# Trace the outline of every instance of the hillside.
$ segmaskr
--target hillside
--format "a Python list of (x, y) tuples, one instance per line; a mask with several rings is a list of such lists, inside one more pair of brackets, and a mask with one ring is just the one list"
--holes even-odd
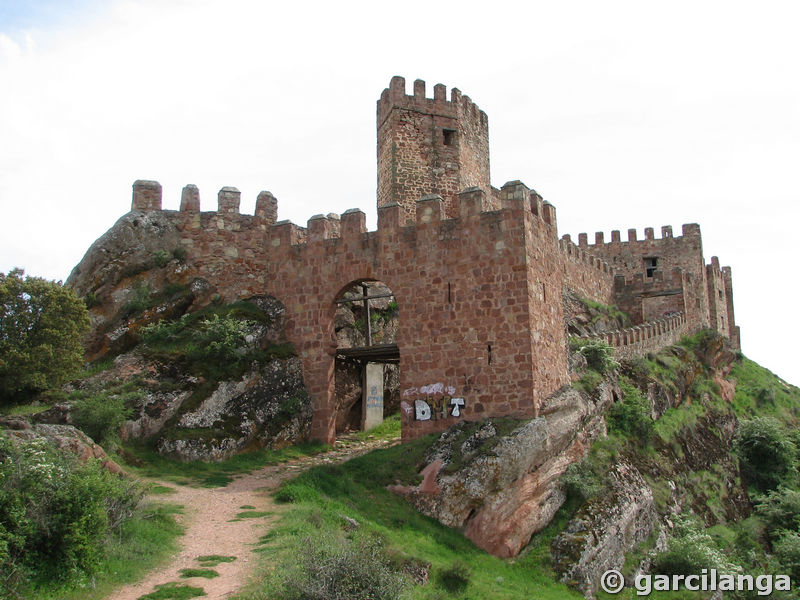
[[(420, 473), (434, 456), (442, 457), (439, 435), (372, 453), (336, 467), (317, 467), (283, 486), (275, 498), (291, 506), (263, 542), (264, 580), (241, 598), (300, 597), (280, 594), (281, 585), (297, 584), (296, 559), (331, 565), (347, 563), (377, 539), (386, 564), (417, 581), (407, 591), (410, 598), (560, 598), (596, 594), (599, 575), (606, 569), (619, 568), (629, 579), (639, 572), (688, 574), (711, 568), (750, 573), (798, 573), (798, 565), (787, 545), (799, 533), (785, 524), (775, 526), (775, 511), (791, 511), (790, 519), (800, 517), (789, 505), (797, 480), (795, 435), (800, 391), (749, 360), (726, 350), (720, 338), (705, 332), (652, 357), (623, 364), (582, 394), (594, 398), (602, 386), (614, 386), (622, 394), (605, 416), (609, 435), (597, 437), (586, 457), (569, 468), (561, 481), (568, 497), (549, 524), (534, 535), (515, 559), (500, 559), (485, 553), (454, 529), (419, 514), (406, 499), (388, 489), (420, 484)], [(451, 448), (481, 448), (470, 457), (455, 451), (441, 470), (466, 474), (471, 462), (498, 455), (504, 439), (527, 427), (529, 422), (493, 421), (494, 436), (485, 435), (490, 422), (456, 427), (448, 444)], [(747, 453), (754, 424), (773, 432), (775, 448), (762, 447), (764, 453), (784, 445), (794, 452), (783, 466), (761, 454)], [(327, 549), (303, 550), (311, 540), (325, 539)], [(586, 386), (591, 377), (584, 376), (577, 386)], [(664, 598), (693, 596), (661, 594)]]

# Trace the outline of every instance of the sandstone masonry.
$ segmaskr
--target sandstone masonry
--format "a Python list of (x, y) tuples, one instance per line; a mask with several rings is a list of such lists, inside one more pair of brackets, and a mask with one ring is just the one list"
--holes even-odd
[[(684, 335), (711, 326), (739, 345), (739, 331), (734, 321), (730, 267), (704, 263), (699, 225), (684, 225), (681, 237), (665, 226), (658, 240), (648, 228), (642, 241), (632, 229), (623, 243), (617, 230), (607, 244), (600, 232), (591, 246), (582, 233), (576, 246), (568, 236), (558, 238), (555, 208), (521, 181), (510, 181), (497, 190), (489, 182), (488, 117), (455, 88), (447, 100), (445, 85), (435, 85), (433, 99), (426, 97), (424, 81), (415, 81), (413, 95), (406, 95), (404, 78), (394, 77), (377, 102), (378, 229), (366, 231), (364, 211), (352, 208), (341, 215), (314, 215), (304, 227), (277, 219), (277, 199), (269, 192), (259, 193), (254, 216), (239, 214), (240, 191), (228, 186), (219, 191), (217, 211), (201, 212), (197, 187), (184, 187), (179, 210), (162, 212), (176, 230), (188, 264), (212, 284), (225, 302), (265, 294), (278, 298), (286, 307), (286, 334), (302, 358), (304, 379), (313, 405), (312, 437), (330, 443), (335, 437), (336, 407), (334, 376), (337, 345), (334, 327), (335, 304), (354, 283), (379, 280), (392, 290), (400, 312), (396, 348), (399, 355), (404, 440), (445, 429), (461, 419), (474, 420), (492, 416), (536, 417), (547, 397), (569, 382), (562, 294), (565, 288), (597, 302), (617, 304), (632, 315), (635, 327), (605, 336), (623, 357), (658, 349)], [(156, 181), (136, 181), (133, 187), (132, 212), (162, 211), (161, 187)], [(419, 401), (429, 406), (429, 413), (418, 412)]]

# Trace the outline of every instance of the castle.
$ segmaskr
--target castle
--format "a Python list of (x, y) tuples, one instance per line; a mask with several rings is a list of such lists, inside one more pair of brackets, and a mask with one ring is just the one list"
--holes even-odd
[[(377, 102), (378, 231), (367, 231), (362, 210), (311, 217), (305, 228), (277, 218), (277, 199), (267, 191), (258, 195), (254, 216), (239, 214), (240, 192), (228, 186), (219, 191), (217, 211), (201, 212), (197, 187), (184, 187), (179, 211), (162, 211), (175, 228), (188, 262), (228, 301), (266, 293), (286, 305), (286, 335), (302, 359), (305, 383), (313, 403), (312, 438), (331, 443), (336, 437), (335, 365), (338, 355), (358, 358), (366, 365), (364, 415), (382, 407), (382, 398), (370, 383), (370, 365), (399, 360), (403, 440), (443, 430), (459, 420), (501, 416), (534, 417), (549, 394), (570, 383), (563, 296), (565, 289), (596, 302), (617, 305), (632, 316), (634, 326), (602, 335), (620, 357), (647, 353), (704, 327), (714, 328), (739, 347), (739, 331), (734, 318), (731, 271), (715, 258), (705, 265), (699, 225), (688, 224), (677, 237), (667, 225), (657, 239), (652, 228), (645, 229), (643, 240), (630, 228), (625, 242), (615, 230), (609, 242), (598, 232), (592, 245), (582, 233), (576, 246), (567, 235), (558, 238), (555, 207), (520, 181), (510, 181), (497, 190), (490, 183), (487, 115), (458, 90), (436, 85), (429, 99), (424, 81), (414, 81), (412, 96), (406, 94), (405, 79), (396, 76)], [(344, 294), (371, 280), (384, 283), (399, 308), (399, 325), (394, 343), (374, 344), (368, 333), (363, 347), (339, 348), (333, 325), (337, 306), (344, 302), (363, 302), (369, 330), (369, 303), (378, 297), (364, 284), (362, 296)], [(136, 181), (133, 187), (132, 211), (161, 211), (161, 185), (152, 181)]]

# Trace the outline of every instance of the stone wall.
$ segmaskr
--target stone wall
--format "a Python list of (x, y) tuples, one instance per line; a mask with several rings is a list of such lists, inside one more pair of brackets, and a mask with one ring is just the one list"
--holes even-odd
[[(655, 238), (654, 228), (644, 228), (644, 239), (638, 239), (637, 230), (629, 228), (627, 241), (622, 241), (619, 229), (612, 231), (610, 243), (605, 241), (603, 232), (596, 232), (594, 244), (589, 244), (587, 233), (580, 234), (578, 246), (582, 250), (606, 260), (618, 277), (623, 276), (628, 285), (615, 284), (615, 303), (632, 314), (635, 322), (640, 323), (657, 318), (659, 314), (681, 311), (685, 313), (689, 329), (695, 331), (708, 326), (735, 340), (738, 333), (733, 318), (732, 303), (729, 311), (724, 276), (718, 261), (707, 267), (704, 262), (700, 227), (696, 224), (683, 224), (681, 236), (674, 236), (672, 226), (661, 227), (661, 238)], [(648, 273), (648, 262), (654, 258), (657, 262), (655, 268)], [(680, 270), (682, 282), (677, 281), (676, 270)]]
[(585, 298), (608, 305), (614, 304), (614, 272), (608, 263), (573, 243), (569, 235), (564, 235), (558, 243), (562, 254), (562, 261), (564, 272), (564, 282), (567, 287)]
[[(303, 359), (304, 378), (314, 407), (312, 437), (330, 442), (335, 434), (334, 359), (336, 344), (334, 333), (335, 299), (355, 281), (381, 280), (394, 292), (399, 308), (399, 328), (397, 336), (401, 365), (401, 392), (404, 403), (403, 434), (405, 439), (446, 428), (459, 418), (476, 419), (491, 415), (535, 416), (538, 401), (568, 382), (561, 294), (563, 271), (552, 209), (538, 205), (534, 215), (529, 188), (515, 181), (501, 189), (502, 210), (484, 211), (487, 202), (484, 191), (472, 188), (456, 197), (457, 218), (445, 219), (440, 196), (426, 196), (416, 203), (415, 225), (405, 225), (405, 214), (397, 203), (379, 208), (377, 232), (366, 232), (364, 212), (352, 209), (343, 215), (313, 216), (304, 228), (285, 221), (274, 223), (262, 213), (253, 216), (238, 214), (238, 191), (229, 187), (220, 191), (217, 212), (198, 212), (195, 203), (186, 203), (184, 211), (162, 211), (176, 229), (188, 263), (213, 284), (224, 301), (265, 293), (280, 299), (287, 310), (286, 334)], [(425, 401), (432, 407), (430, 420), (416, 419), (415, 400)], [(455, 412), (452, 398), (463, 399), (463, 407)], [(140, 209), (135, 191), (133, 209)]]
[(672, 316), (655, 320), (647, 323), (616, 331), (606, 333), (599, 336), (581, 336), (581, 339), (588, 339), (592, 337), (603, 340), (614, 348), (614, 356), (618, 359), (627, 359), (657, 352), (666, 347), (677, 343), (681, 337), (687, 334), (686, 320), (684, 315), (680, 313)]

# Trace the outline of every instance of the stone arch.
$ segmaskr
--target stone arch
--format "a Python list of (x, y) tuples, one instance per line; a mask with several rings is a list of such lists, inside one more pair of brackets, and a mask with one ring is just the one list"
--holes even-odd
[(360, 278), (350, 282), (338, 290), (332, 303), (333, 338), (335, 346), (331, 405), (336, 435), (350, 431), (369, 429), (381, 423), (384, 418), (400, 410), (399, 378), (400, 352), (397, 343), (400, 309), (393, 290), (386, 282), (372, 278)]

